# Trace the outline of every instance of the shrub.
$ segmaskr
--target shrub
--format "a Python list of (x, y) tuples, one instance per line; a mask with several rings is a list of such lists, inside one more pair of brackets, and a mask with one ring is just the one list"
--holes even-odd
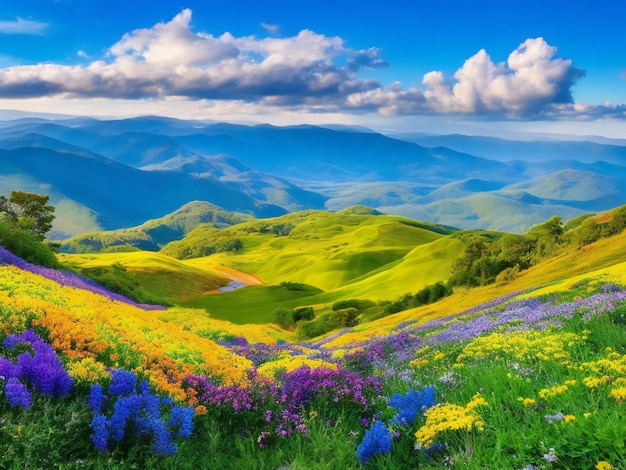
[(293, 312), (293, 320), (295, 324), (302, 320), (312, 320), (315, 316), (313, 307), (298, 307)]
[(276, 324), (277, 324), (281, 327), (286, 329), (294, 326), (294, 320), (293, 311), (289, 309), (280, 307), (275, 309), (273, 313), (273, 317)]
[(58, 268), (59, 264), (53, 251), (38, 235), (23, 230), (4, 222), (0, 222), (0, 245), (15, 255), (33, 264), (53, 268)]

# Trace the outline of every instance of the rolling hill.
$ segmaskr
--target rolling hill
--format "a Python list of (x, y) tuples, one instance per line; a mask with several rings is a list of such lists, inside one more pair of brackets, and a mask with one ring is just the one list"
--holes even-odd
[(103, 232), (94, 232), (71, 238), (60, 243), (60, 251), (70, 253), (82, 253), (116, 251), (131, 251), (136, 250), (159, 251), (163, 246), (172, 241), (181, 239), (200, 224), (210, 223), (214, 228), (224, 228), (251, 219), (250, 215), (228, 212), (208, 202), (195, 201), (187, 204), (172, 213), (160, 218), (147, 221), (140, 226)]

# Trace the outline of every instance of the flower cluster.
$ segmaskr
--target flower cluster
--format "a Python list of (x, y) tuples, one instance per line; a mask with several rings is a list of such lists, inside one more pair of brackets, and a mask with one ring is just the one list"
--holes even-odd
[(484, 423), (474, 408), (481, 406), (487, 406), (486, 400), (477, 394), (465, 407), (453, 404), (439, 404), (430, 408), (425, 412), (426, 422), (415, 434), (418, 444), (427, 448), (431, 446), (439, 435), (447, 431), (456, 430), (464, 430), (468, 432), (474, 429), (481, 431), (483, 429)]
[[(138, 382), (136, 375), (130, 371), (118, 369), (111, 372), (111, 381), (106, 396), (101, 384), (95, 384), (91, 387), (88, 403), (94, 415), (90, 426), (93, 432), (91, 437), (95, 447), (100, 450), (106, 451), (132, 433), (132, 438), (151, 440), (151, 450), (158, 455), (173, 455), (177, 450), (177, 446), (173, 439), (190, 437), (193, 427), (193, 408), (174, 405), (170, 397), (163, 398), (152, 394), (146, 381)], [(169, 418), (166, 416), (169, 409)]]
[(11, 350), (21, 346), (30, 349), (18, 355), (16, 364), (8, 359), (0, 357), (0, 375), (6, 380), (5, 393), (12, 407), (18, 406), (25, 408), (30, 407), (32, 398), (26, 385), (30, 385), (37, 392), (55, 397), (59, 397), (68, 395), (73, 385), (73, 381), (62, 365), (54, 350), (47, 344), (32, 330), (27, 330), (20, 334), (7, 336), (3, 343), (4, 347)]
[(434, 386), (425, 386), (421, 391), (409, 390), (405, 396), (397, 393), (392, 396), (389, 400), (389, 405), (397, 409), (398, 413), (391, 419), (390, 424), (396, 424), (404, 426), (411, 426), (415, 421), (418, 415), (424, 412), (436, 403)]
[(363, 464), (369, 460), (375, 453), (386, 453), (391, 451), (392, 440), (392, 436), (390, 432), (386, 427), (382, 421), (375, 421), (370, 429), (366, 432), (362, 441), (359, 445), (356, 452), (359, 461)]

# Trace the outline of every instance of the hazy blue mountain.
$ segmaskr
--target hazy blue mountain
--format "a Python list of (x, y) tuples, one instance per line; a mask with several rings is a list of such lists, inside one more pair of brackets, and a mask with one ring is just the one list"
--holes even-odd
[(349, 180), (365, 181), (392, 180), (411, 178), (440, 183), (453, 181), (463, 175), (467, 177), (488, 177), (498, 173), (507, 173), (507, 165), (442, 148), (428, 149), (412, 143), (390, 138), (377, 133), (352, 131), (348, 132), (312, 126), (275, 127), (266, 125), (244, 126), (217, 124), (190, 135), (176, 137), (184, 146), (202, 154), (227, 154), (258, 170), (281, 175), (286, 178), (305, 179), (311, 181), (339, 182)]
[(486, 158), (501, 161), (519, 160), (538, 161), (570, 159), (588, 163), (603, 161), (620, 164), (626, 164), (626, 142), (622, 140), (603, 139), (604, 143), (588, 141), (564, 140), (555, 141), (549, 140), (534, 140), (530, 141), (514, 140), (508, 140), (491, 137), (461, 135), (457, 134), (447, 135), (428, 135), (413, 133), (394, 134), (394, 137), (418, 144), (427, 147), (435, 147), (442, 146)]
[(386, 212), (464, 228), (490, 228), (517, 231), (557, 214), (566, 219), (587, 211), (601, 211), (626, 203), (626, 146), (616, 140), (520, 141), (461, 135), (432, 136), (419, 133), (389, 136), (358, 127), (297, 125), (283, 127), (180, 120), (149, 116), (130, 119), (104, 121), (78, 118), (52, 121), (40, 117), (3, 122), (0, 126), (0, 149), (5, 149), (0, 162), (0, 189), (10, 188), (12, 181), (53, 193), (55, 200), (66, 204), (66, 212), (74, 208), (98, 226), (109, 228), (137, 225), (148, 218), (161, 216), (192, 200), (205, 200), (227, 209), (265, 216), (309, 208), (339, 210), (362, 203)]
[(304, 190), (284, 179), (273, 175), (252, 170), (231, 157), (220, 155), (208, 157), (195, 155), (190, 157), (176, 157), (159, 164), (146, 166), (141, 169), (153, 171), (158, 170), (176, 171), (203, 178), (214, 178), (220, 181), (229, 183), (235, 188), (257, 200), (282, 207), (290, 211), (296, 211), (306, 209), (323, 209), (327, 198), (316, 192)]
[(262, 203), (240, 192), (230, 184), (207, 178), (198, 178), (175, 172), (152, 172), (142, 171), (96, 155), (90, 157), (40, 148), (21, 148), (13, 150), (0, 150), (0, 172), (9, 175), (22, 175), (46, 185), (53, 191), (94, 210), (103, 229), (111, 229), (138, 225), (148, 220), (174, 211), (188, 202), (196, 200), (209, 201), (227, 210), (253, 214), (262, 217), (282, 215), (287, 212), (280, 207)]

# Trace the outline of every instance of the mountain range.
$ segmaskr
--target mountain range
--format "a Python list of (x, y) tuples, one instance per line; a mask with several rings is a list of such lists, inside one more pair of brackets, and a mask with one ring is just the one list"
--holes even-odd
[(160, 218), (193, 201), (205, 201), (225, 210), (258, 217), (272, 217), (307, 209), (326, 209), (337, 211), (361, 203), (379, 211), (464, 229), (494, 229), (520, 233), (556, 214), (567, 220), (585, 213), (606, 210), (626, 203), (626, 147), (623, 141), (546, 140), (518, 141), (462, 135), (434, 136), (414, 134), (383, 135), (366, 129), (341, 127), (247, 125), (183, 120), (148, 116), (121, 120), (23, 118), (0, 123), (0, 193), (6, 194), (15, 189), (48, 194), (58, 211), (51, 238), (61, 239), (96, 231), (141, 226), (146, 220)]

